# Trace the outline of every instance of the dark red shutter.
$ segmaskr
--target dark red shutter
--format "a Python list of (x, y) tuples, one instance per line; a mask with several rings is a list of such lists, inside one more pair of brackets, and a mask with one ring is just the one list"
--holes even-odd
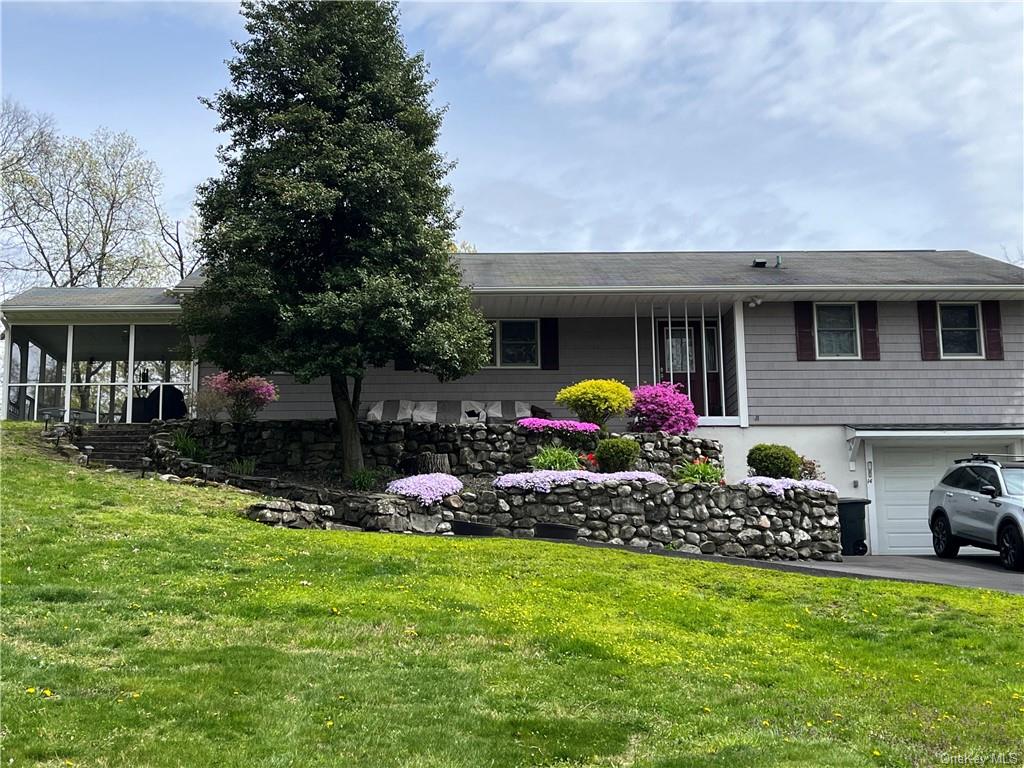
[(985, 346), (985, 358), (989, 360), (1003, 360), (1004, 356), (1002, 338), (1000, 305), (998, 301), (981, 301), (982, 318)]
[(880, 351), (878, 329), (878, 310), (876, 301), (860, 301), (858, 305), (858, 315), (860, 330), (860, 341), (861, 359), (871, 361), (880, 360)]
[(922, 360), (930, 361), (940, 359), (937, 319), (937, 303), (933, 301), (917, 301), (918, 309), (921, 355)]
[(542, 318), (539, 322), (540, 326), (539, 333), (541, 368), (545, 370), (559, 370), (559, 330), (557, 318)]
[(796, 334), (796, 344), (797, 360), (803, 361), (816, 359), (813, 316), (814, 310), (812, 302), (793, 302)]

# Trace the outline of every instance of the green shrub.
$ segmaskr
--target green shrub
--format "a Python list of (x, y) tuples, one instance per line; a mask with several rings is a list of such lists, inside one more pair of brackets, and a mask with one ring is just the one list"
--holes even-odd
[(230, 461), (228, 465), (228, 471), (234, 474), (246, 476), (251, 476), (255, 474), (256, 466), (256, 458), (236, 458)]
[(774, 444), (758, 444), (751, 448), (747, 456), (747, 462), (754, 475), (775, 478), (784, 478), (799, 479), (802, 465), (801, 457), (789, 446)]
[(595, 457), (602, 472), (613, 472), (628, 471), (633, 469), (640, 452), (640, 445), (636, 441), (625, 438), (607, 438), (599, 441), (595, 453)]
[(677, 468), (675, 474), (677, 479), (682, 482), (696, 484), (700, 483), (718, 485), (725, 475), (723, 469), (708, 462), (705, 456), (694, 461)]
[(571, 470), (580, 469), (581, 464), (578, 456), (575, 451), (565, 447), (548, 445), (540, 448), (537, 454), (530, 459), (530, 464), (534, 469), (543, 470)]
[(385, 467), (376, 469), (366, 468), (354, 471), (348, 482), (351, 489), (360, 492), (368, 493), (375, 492), (382, 492), (389, 481), (394, 478), (394, 472), (389, 468)]
[(582, 421), (596, 424), (603, 428), (610, 418), (623, 415), (634, 403), (633, 395), (629, 388), (620, 381), (595, 379), (582, 381), (564, 388), (557, 393), (555, 401), (572, 411)]
[(184, 430), (176, 430), (172, 435), (172, 442), (174, 450), (178, 452), (182, 457), (198, 461), (203, 461), (206, 457), (206, 450), (201, 446), (196, 438)]

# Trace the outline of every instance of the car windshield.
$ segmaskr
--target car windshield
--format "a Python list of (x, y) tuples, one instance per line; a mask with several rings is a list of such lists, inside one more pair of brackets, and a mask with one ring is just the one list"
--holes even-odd
[(1007, 488), (1008, 495), (1017, 496), (1024, 496), (1024, 467), (1003, 467), (1003, 475)]

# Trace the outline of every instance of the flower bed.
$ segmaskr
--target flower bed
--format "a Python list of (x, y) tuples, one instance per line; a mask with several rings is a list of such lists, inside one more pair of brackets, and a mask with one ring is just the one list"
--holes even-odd
[(386, 487), (387, 492), (416, 499), (425, 505), (435, 504), (444, 498), (463, 491), (463, 483), (454, 476), (443, 473), (430, 473), (411, 476), (392, 481)]
[(595, 435), (601, 430), (597, 424), (566, 419), (560, 420), (530, 417), (517, 420), (517, 424), (526, 430), (532, 432), (555, 432), (576, 434)]
[(636, 481), (665, 483), (666, 479), (660, 475), (652, 472), (634, 471), (607, 473), (600, 473), (583, 470), (568, 470), (564, 471), (546, 470), (508, 474), (497, 478), (493, 484), (496, 489), (508, 489), (512, 488), (545, 492), (549, 491), (554, 486), (570, 484), (577, 480), (583, 480), (589, 483), (601, 484), (609, 481), (616, 482)]
[(830, 484), (816, 480), (797, 480), (789, 478), (775, 478), (760, 476), (745, 477), (739, 482), (749, 485), (756, 485), (777, 498), (783, 498), (786, 490), (801, 489), (834, 494), (838, 493), (837, 488)]

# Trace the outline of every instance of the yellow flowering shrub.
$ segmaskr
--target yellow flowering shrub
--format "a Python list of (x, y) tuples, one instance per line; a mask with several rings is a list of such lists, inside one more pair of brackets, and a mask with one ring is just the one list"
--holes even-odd
[(595, 379), (582, 381), (564, 388), (557, 393), (555, 401), (573, 412), (580, 420), (597, 424), (603, 428), (606, 422), (611, 418), (622, 415), (633, 405), (634, 399), (631, 390), (621, 381), (606, 379)]

